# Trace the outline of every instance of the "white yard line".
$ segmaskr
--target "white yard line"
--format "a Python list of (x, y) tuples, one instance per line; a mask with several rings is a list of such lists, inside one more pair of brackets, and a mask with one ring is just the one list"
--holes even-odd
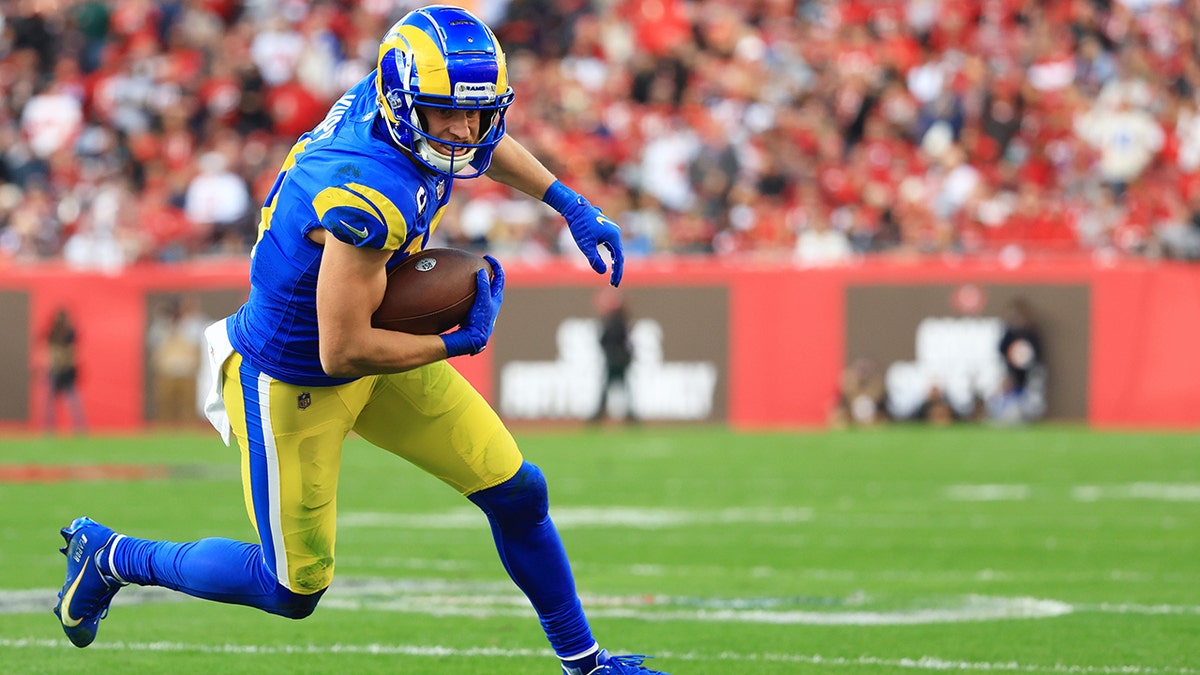
[(952, 501), (1024, 501), (1030, 498), (1032, 490), (1030, 486), (1025, 484), (975, 484), (971, 485), (951, 485), (945, 488), (944, 497)]
[[(1155, 573), (1138, 570), (1094, 570), (1064, 571), (985, 569), (940, 570), (886, 569), (858, 570), (820, 568), (756, 566), (744, 567), (703, 564), (680, 564), (672, 565), (611, 563), (592, 561), (573, 562), (575, 570), (639, 577), (683, 577), (758, 578), (785, 577), (790, 580), (800, 580), (858, 584), (880, 582), (934, 584), (982, 582), (1009, 583), (1066, 583), (1070, 584), (1103, 582), (1148, 584), (1159, 583), (1192, 585), (1195, 581), (1194, 576), (1178, 573)], [(428, 559), (396, 556), (368, 556), (340, 554), (337, 559), (339, 570), (351, 570), (360, 575), (370, 574), (374, 569), (390, 574), (400, 570), (431, 570), (447, 572), (494, 572), (498, 563), (491, 560)]]
[(1161, 483), (1138, 482), (1129, 484), (1103, 485), (1081, 485), (1072, 489), (1071, 496), (1075, 501), (1090, 502), (1105, 500), (1134, 500), (1180, 502), (1200, 502), (1200, 484), (1192, 483)]
[[(953, 623), (1007, 619), (1043, 619), (1075, 613), (1200, 616), (1199, 606), (1159, 604), (1109, 603), (1070, 603), (1052, 599), (981, 594), (970, 594), (907, 607), (892, 607), (860, 592), (847, 596), (812, 597), (796, 595), (772, 597), (718, 597), (657, 594), (616, 595), (582, 594), (590, 616), (655, 621), (750, 623), (781, 625), (847, 625), (872, 626)], [(378, 578), (342, 575), (321, 601), (324, 610), (399, 612), (435, 616), (468, 616), (480, 618), (529, 615), (532, 611), (527, 599), (507, 581), (472, 581), (420, 578)], [(0, 614), (40, 613), (53, 604), (54, 589), (0, 590)], [(113, 600), (116, 607), (192, 600), (185, 595), (161, 588), (133, 586), (123, 591)]]
[[(800, 602), (793, 598), (778, 599), (783, 606), (769, 609), (754, 605), (771, 604), (747, 599), (740, 608), (737, 603), (696, 607), (692, 599), (660, 596), (646, 600), (605, 601), (583, 598), (590, 617), (629, 619), (656, 622), (744, 623), (771, 625), (878, 626), (938, 624), (1010, 619), (1037, 619), (1061, 616), (1075, 611), (1071, 605), (1053, 600), (968, 596), (955, 606), (889, 610), (835, 607), (822, 611), (795, 608)], [(322, 608), (350, 611), (387, 611), (444, 616), (464, 616), (478, 619), (531, 616), (532, 611), (524, 597), (518, 594), (455, 594), (443, 593), (419, 595), (395, 593), (383, 598), (377, 593), (334, 594), (332, 590), (322, 602)]]
[[(698, 526), (711, 526), (715, 524), (773, 524), (810, 522), (813, 518), (813, 510), (805, 507), (697, 509), (638, 508), (619, 507), (554, 507), (550, 514), (559, 528), (613, 527), (655, 530), (675, 527)], [(338, 527), (360, 528), (453, 529), (479, 529), (487, 527), (486, 517), (477, 508), (463, 507), (438, 513), (422, 514), (408, 514), (377, 512), (350, 512), (338, 515)]]
[[(1188, 668), (1165, 668), (1132, 664), (1092, 666), (1061, 664), (1048, 665), (1026, 664), (1013, 661), (999, 662), (971, 662), (928, 656), (913, 658), (893, 658), (864, 655), (853, 657), (834, 657), (817, 654), (751, 653), (726, 651), (715, 654), (659, 652), (656, 659), (646, 665), (666, 665), (667, 661), (718, 662), (722, 661), (792, 663), (837, 668), (847, 666), (875, 666), (884, 668), (954, 672), (1065, 673), (1083, 675), (1200, 675), (1200, 670)], [(388, 644), (379, 643), (318, 645), (236, 644), (215, 644), (168, 642), (101, 642), (93, 643), (89, 650), (171, 653), (227, 654), (240, 656), (305, 655), (337, 655), (490, 658), (553, 658), (553, 653), (545, 649), (504, 649), (492, 647), (458, 648), (436, 645)], [(0, 649), (73, 649), (65, 639), (26, 638), (0, 638)]]
[[(614, 618), (656, 622), (734, 623), (772, 625), (877, 626), (942, 624), (997, 620), (1046, 619), (1076, 613), (1200, 616), (1200, 607), (1183, 605), (1153, 605), (1109, 603), (1073, 604), (1052, 599), (975, 594), (901, 607), (881, 603), (864, 593), (847, 596), (814, 597), (798, 596), (731, 598), (658, 594), (625, 596), (584, 594), (583, 602), (592, 618)], [(475, 582), (434, 579), (400, 579), (341, 577), (324, 597), (320, 606), (325, 610), (390, 612), (436, 616), (465, 616), (480, 619), (533, 616), (527, 599), (508, 582), (499, 581)], [(54, 591), (50, 589), (0, 590), (0, 614), (42, 613), (53, 603)], [(189, 601), (187, 596), (160, 588), (130, 587), (116, 597), (114, 607)]]
[[(1066, 496), (1075, 502), (1126, 501), (1135, 500), (1173, 502), (1200, 502), (1200, 483), (1170, 483), (1136, 482), (1123, 484), (1078, 485), (1067, 488)], [(957, 484), (946, 486), (943, 490), (943, 498), (952, 501), (1026, 501), (1032, 497), (1033, 487), (1027, 484)], [(1063, 488), (1042, 487), (1043, 494)]]

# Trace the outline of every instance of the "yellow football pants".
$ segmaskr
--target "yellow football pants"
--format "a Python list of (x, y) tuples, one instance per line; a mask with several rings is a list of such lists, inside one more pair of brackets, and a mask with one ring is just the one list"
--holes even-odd
[(513, 438), (486, 400), (447, 362), (438, 362), (405, 373), (369, 376), (342, 385), (326, 387), (298, 386), (279, 381), (253, 368), (236, 353), (225, 362), (223, 397), (242, 456), (241, 469), (246, 508), (258, 533), (268, 566), (274, 570), (281, 584), (296, 593), (311, 594), (327, 587), (333, 578), (338, 480), (343, 441), (352, 430), (369, 442), (412, 463), (466, 495), (494, 486), (511, 478), (522, 465), (522, 457)]

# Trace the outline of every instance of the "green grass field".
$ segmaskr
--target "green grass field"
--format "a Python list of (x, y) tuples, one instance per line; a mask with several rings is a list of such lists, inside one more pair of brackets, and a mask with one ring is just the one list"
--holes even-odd
[[(739, 434), (720, 428), (644, 428), (559, 432), (522, 430), (517, 435), (528, 458), (542, 466), (551, 483), (552, 512), (563, 533), (596, 635), (611, 651), (656, 654), (649, 664), (677, 675), (960, 672), (1200, 674), (1200, 438), (1193, 434), (1101, 433), (1070, 427), (1005, 430), (978, 427), (787, 434)], [(347, 446), (340, 485), (337, 578), (314, 616), (299, 622), (152, 589), (128, 588), (119, 593), (94, 645), (82, 651), (69, 645), (50, 611), (64, 571), (58, 529), (83, 513), (130, 535), (181, 540), (211, 536), (251, 538), (233, 453), (211, 434), (126, 438), (0, 440), (0, 463), (11, 470), (0, 486), (0, 662), (5, 673), (414, 673), (435, 675), (555, 673), (557, 668), (531, 609), (503, 574), (481, 513), (439, 482), (356, 439)], [(95, 480), (77, 471), (63, 481), (22, 482), (13, 465), (161, 464), (176, 466), (169, 479)]]

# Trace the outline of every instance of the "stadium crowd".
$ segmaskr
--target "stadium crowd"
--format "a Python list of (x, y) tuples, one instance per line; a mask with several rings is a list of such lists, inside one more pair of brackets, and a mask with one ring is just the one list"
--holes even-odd
[[(462, 3), (494, 27), (505, 48), (516, 97), (507, 128), (568, 183), (606, 209), (624, 228), (628, 255), (695, 254), (759, 256), (815, 266), (865, 255), (945, 254), (1021, 256), (1064, 253), (1200, 258), (1200, 0), (478, 0)], [(139, 261), (245, 254), (256, 236), (257, 211), (293, 141), (321, 119), (332, 101), (373, 68), (380, 39), (392, 22), (419, 3), (403, 0), (108, 0), (0, 0), (0, 262), (62, 259), (112, 270)], [(535, 259), (574, 249), (560, 217), (489, 180), (458, 182), (473, 199), (455, 200), (439, 231), (442, 244), (489, 249), (499, 255)]]

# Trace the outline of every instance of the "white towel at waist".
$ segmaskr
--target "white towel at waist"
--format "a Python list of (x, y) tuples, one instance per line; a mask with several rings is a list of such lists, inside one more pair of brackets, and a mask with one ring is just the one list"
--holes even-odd
[(235, 351), (228, 337), (226, 325), (227, 319), (222, 319), (208, 326), (204, 333), (208, 355), (208, 367), (210, 387), (205, 399), (204, 409), (205, 415), (212, 425), (220, 434), (225, 444), (230, 446), (231, 425), (222, 395), (224, 382), (223, 365)]

